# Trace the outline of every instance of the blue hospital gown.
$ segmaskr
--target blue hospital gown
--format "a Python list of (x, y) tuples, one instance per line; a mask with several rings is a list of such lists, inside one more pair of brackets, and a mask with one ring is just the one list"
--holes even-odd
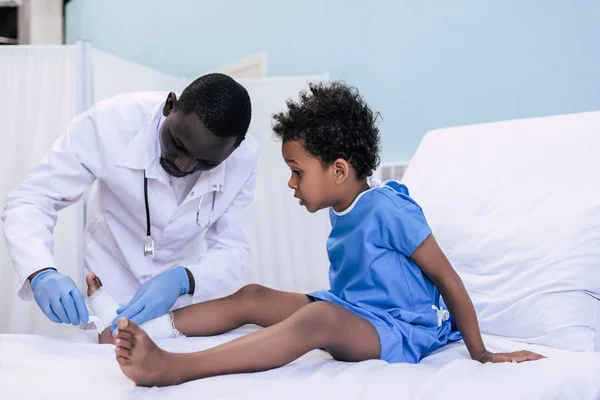
[(327, 301), (341, 306), (368, 320), (375, 328), (379, 336), (381, 347), (380, 358), (388, 362), (417, 363), (429, 353), (451, 341), (460, 339), (460, 334), (453, 327), (452, 322), (444, 308), (439, 291), (410, 257), (415, 250), (431, 233), (421, 208), (409, 195), (406, 187), (395, 181), (390, 181), (362, 193), (348, 210), (338, 214), (330, 210), (332, 229), (327, 242), (327, 247), (330, 264), (330, 290), (322, 290), (309, 294), (317, 300)]

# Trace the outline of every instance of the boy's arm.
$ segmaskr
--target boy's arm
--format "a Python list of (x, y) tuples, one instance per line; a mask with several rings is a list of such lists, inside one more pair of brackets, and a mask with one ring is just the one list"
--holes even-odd
[(429, 235), (414, 252), (411, 257), (439, 290), (462, 335), (470, 355), (472, 359), (482, 362), (520, 362), (545, 358), (538, 354), (527, 351), (522, 351), (510, 353), (492, 353), (486, 350), (481, 336), (474, 306), (460, 278), (453, 268), (433, 236)]

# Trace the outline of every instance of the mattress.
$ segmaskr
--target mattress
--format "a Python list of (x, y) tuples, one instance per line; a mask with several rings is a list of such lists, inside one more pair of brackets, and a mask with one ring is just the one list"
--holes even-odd
[[(538, 346), (523, 345), (502, 338), (483, 335), (486, 346), (493, 351), (532, 350), (548, 356), (545, 360), (519, 364), (481, 364), (470, 360), (464, 344), (459, 342), (443, 347), (426, 358), (418, 365), (390, 364), (380, 361), (346, 363), (334, 361), (325, 351), (314, 351), (285, 367), (265, 372), (224, 376), (189, 382), (178, 386), (159, 388), (138, 388), (121, 373), (114, 355), (114, 345), (96, 345), (94, 335), (82, 332), (68, 340), (30, 335), (0, 335), (0, 399), (147, 399), (151, 398), (256, 399), (437, 399), (600, 399), (600, 353), (573, 352)], [(179, 352), (192, 352), (209, 348), (249, 333), (258, 328), (247, 326), (226, 334), (207, 338), (185, 338), (164, 340), (157, 343), (165, 350)]]

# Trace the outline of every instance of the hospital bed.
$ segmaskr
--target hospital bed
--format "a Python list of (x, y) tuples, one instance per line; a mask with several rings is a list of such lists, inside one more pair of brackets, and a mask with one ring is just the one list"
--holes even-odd
[[(94, 345), (92, 337), (78, 338), (76, 343), (51, 338), (28, 335), (1, 335), (0, 340), (0, 399), (144, 399), (159, 398), (180, 400), (186, 398), (219, 399), (429, 399), (600, 399), (600, 354), (564, 351), (536, 346), (524, 346), (498, 337), (484, 336), (487, 347), (495, 351), (507, 351), (525, 348), (545, 354), (550, 358), (536, 363), (483, 365), (468, 360), (466, 349), (462, 343), (453, 344), (429, 356), (420, 365), (388, 364), (381, 361), (370, 361), (356, 364), (336, 362), (324, 351), (313, 351), (285, 368), (260, 373), (226, 376), (190, 382), (175, 387), (155, 388), (138, 388), (122, 374), (115, 359), (113, 345)], [(161, 347), (170, 351), (189, 352), (208, 348), (252, 331), (254, 327), (246, 327), (218, 337), (174, 339), (160, 342)]]
[[(138, 388), (121, 373), (111, 345), (96, 345), (93, 333), (81, 331), (68, 340), (28, 335), (0, 335), (0, 399), (143, 399), (148, 398), (271, 399), (600, 399), (600, 196), (600, 112), (494, 123), (432, 131), (425, 136), (403, 178), (414, 198), (420, 202), (437, 239), (465, 283), (475, 305), (486, 345), (490, 351), (503, 352), (526, 349), (549, 357), (541, 361), (518, 364), (480, 364), (470, 360), (463, 342), (454, 343), (434, 352), (417, 365), (387, 364), (381, 361), (354, 363), (336, 362), (324, 351), (314, 351), (283, 368), (260, 373), (216, 377), (164, 388)], [(169, 351), (190, 352), (206, 349), (248, 333), (258, 328), (247, 326), (224, 335), (207, 338), (182, 338), (159, 341), (158, 345)]]

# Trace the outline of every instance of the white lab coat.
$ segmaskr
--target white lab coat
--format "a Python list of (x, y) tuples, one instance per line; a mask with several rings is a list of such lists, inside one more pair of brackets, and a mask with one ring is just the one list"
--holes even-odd
[[(106, 290), (122, 305), (130, 301), (141, 284), (178, 265), (186, 266), (194, 276), (196, 285), (195, 294), (181, 297), (174, 308), (206, 300), (229, 293), (238, 287), (251, 261), (249, 232), (255, 188), (258, 145), (249, 135), (225, 162), (216, 168), (202, 175), (179, 206), (167, 173), (160, 166), (157, 127), (167, 93), (150, 92), (120, 95), (99, 103), (73, 120), (66, 134), (61, 137), (40, 164), (36, 166), (27, 179), (7, 196), (3, 218), (7, 247), (22, 283), (18, 296), (24, 299), (33, 298), (27, 277), (41, 268), (56, 267), (60, 272), (60, 265), (55, 265), (53, 254), (53, 231), (59, 210), (78, 201), (82, 195), (93, 183), (97, 183), (85, 231), (85, 272), (93, 271), (100, 277)], [(146, 219), (144, 201), (144, 169), (148, 180), (148, 193), (152, 236), (155, 242), (155, 260), (142, 254), (146, 241)], [(216, 195), (212, 223), (205, 233), (196, 223), (196, 212), (199, 201), (205, 193), (199, 218), (206, 223), (212, 206), (213, 191)], [(203, 233), (207, 251), (203, 254), (201, 240)]]

